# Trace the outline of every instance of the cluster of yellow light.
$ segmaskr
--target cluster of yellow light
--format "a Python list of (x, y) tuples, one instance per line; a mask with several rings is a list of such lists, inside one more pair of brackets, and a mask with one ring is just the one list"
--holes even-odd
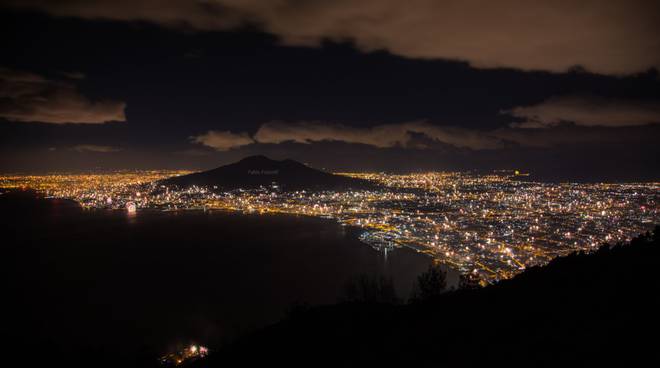
[(178, 351), (172, 352), (165, 355), (160, 358), (161, 364), (165, 366), (177, 366), (197, 360), (206, 357), (208, 354), (208, 348), (200, 345), (193, 344)]
[(148, 171), (122, 171), (102, 173), (67, 174), (31, 175), (10, 175), (0, 176), (0, 188), (13, 189), (33, 189), (47, 196), (73, 199), (86, 207), (95, 207), (106, 206), (118, 208), (123, 206), (127, 201), (135, 201), (143, 206), (146, 199), (141, 188), (147, 188), (152, 183), (169, 177), (187, 174), (191, 171), (183, 170), (150, 170)]
[(475, 273), (487, 281), (509, 278), (529, 266), (544, 264), (553, 258), (578, 250), (590, 250), (605, 242), (622, 241), (648, 229), (660, 220), (658, 205), (660, 183), (604, 184), (550, 184), (518, 181), (516, 175), (504, 173), (491, 175), (435, 172), (403, 175), (392, 175), (381, 173), (353, 173), (343, 174), (379, 183), (382, 189), (335, 192), (281, 192), (275, 185), (254, 190), (219, 191), (212, 188), (194, 186), (183, 190), (163, 186), (157, 181), (166, 177), (187, 173), (182, 171), (150, 171), (146, 172), (127, 172), (98, 175), (65, 175), (0, 177), (0, 187), (31, 187), (53, 196), (74, 199), (86, 207), (103, 208), (179, 210), (186, 209), (222, 210), (264, 214), (281, 213), (329, 218), (346, 225), (357, 226), (365, 230), (360, 239), (378, 249), (406, 246), (427, 254), (465, 273)]

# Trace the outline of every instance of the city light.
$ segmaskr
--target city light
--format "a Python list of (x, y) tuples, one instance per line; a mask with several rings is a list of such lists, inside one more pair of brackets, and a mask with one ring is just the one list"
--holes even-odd
[(160, 358), (160, 363), (164, 366), (177, 366), (197, 360), (203, 358), (207, 356), (209, 351), (207, 347), (193, 344), (180, 350), (169, 353), (165, 355)]
[(32, 188), (48, 196), (72, 199), (89, 209), (113, 209), (131, 212), (150, 210), (219, 210), (258, 214), (291, 214), (333, 219), (341, 224), (362, 229), (360, 240), (378, 250), (407, 247), (426, 254), (465, 274), (474, 273), (487, 283), (512, 277), (530, 266), (544, 265), (554, 258), (576, 251), (592, 251), (605, 242), (625, 241), (642, 232), (647, 231), (659, 221), (658, 200), (660, 183), (594, 184), (567, 183), (557, 184), (520, 181), (520, 175), (504, 172), (487, 175), (438, 172), (402, 175), (378, 173), (342, 173), (348, 176), (364, 179), (380, 184), (380, 189), (336, 192), (282, 191), (276, 183), (258, 189), (222, 191), (212, 188), (194, 186), (183, 189), (161, 185), (157, 180), (187, 173), (183, 171), (149, 171), (85, 175), (9, 176), (0, 177), (0, 186), (7, 188)]

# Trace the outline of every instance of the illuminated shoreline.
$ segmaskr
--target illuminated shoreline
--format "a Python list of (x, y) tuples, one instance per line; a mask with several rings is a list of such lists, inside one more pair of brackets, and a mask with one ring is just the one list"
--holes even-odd
[(47, 196), (74, 200), (84, 208), (173, 211), (188, 210), (204, 210), (254, 214), (281, 214), (329, 219), (362, 230), (359, 239), (377, 250), (389, 250), (400, 247), (410, 248), (463, 273), (477, 273), (485, 283), (513, 277), (528, 267), (547, 264), (552, 259), (578, 251), (590, 252), (605, 242), (625, 241), (648, 230), (660, 221), (659, 201), (660, 183), (542, 183), (517, 180), (517, 176), (504, 173), (484, 175), (438, 172), (402, 175), (378, 173), (356, 173), (342, 174), (379, 183), (379, 189), (336, 192), (282, 191), (276, 183), (256, 189), (223, 191), (216, 188), (192, 187), (183, 189), (160, 184), (159, 180), (188, 173), (184, 171), (134, 171), (102, 174), (0, 177), (0, 187), (17, 188), (31, 188)]

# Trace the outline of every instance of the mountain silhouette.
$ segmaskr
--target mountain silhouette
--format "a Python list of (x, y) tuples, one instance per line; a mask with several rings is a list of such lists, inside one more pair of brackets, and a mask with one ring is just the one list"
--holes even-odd
[(261, 155), (247, 157), (235, 163), (223, 166), (207, 171), (166, 179), (162, 183), (168, 185), (173, 185), (185, 188), (193, 185), (215, 187), (226, 190), (239, 189), (251, 189), (275, 185), (282, 190), (286, 191), (303, 190), (335, 190), (368, 189), (376, 186), (369, 181), (337, 175), (314, 169), (296, 161), (288, 159), (279, 161), (270, 159)]

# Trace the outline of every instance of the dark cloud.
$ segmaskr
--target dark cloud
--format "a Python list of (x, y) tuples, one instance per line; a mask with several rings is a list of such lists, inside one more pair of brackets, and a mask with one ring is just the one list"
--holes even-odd
[(0, 68), (0, 117), (10, 121), (23, 122), (38, 122), (58, 124), (70, 123), (87, 124), (99, 124), (112, 121), (125, 121), (125, 103), (117, 101), (93, 101), (80, 94), (75, 85), (68, 81), (61, 81), (51, 80), (36, 74), (4, 68)]
[(529, 106), (521, 106), (502, 112), (524, 120), (521, 122), (512, 124), (513, 127), (526, 128), (540, 128), (556, 126), (566, 123), (572, 123), (576, 125), (590, 127), (600, 126), (609, 127), (620, 127), (645, 125), (651, 123), (660, 123), (660, 101), (645, 102), (641, 101), (621, 100), (589, 96), (567, 96), (551, 98), (537, 105)]
[(82, 80), (80, 79), (85, 79), (85, 74), (80, 72), (71, 72), (63, 71), (59, 73), (66, 78), (75, 79), (77, 79)]
[(462, 60), (478, 68), (510, 67), (526, 70), (542, 70), (562, 72), (579, 65), (593, 72), (607, 74), (629, 74), (660, 66), (660, 5), (655, 0), (586, 0), (582, 1), (562, 0), (531, 1), (519, 0), (490, 1), (418, 0), (399, 1), (365, 0), (310, 1), (288, 0), (263, 1), (257, 0), (174, 1), (140, 0), (112, 0), (90, 1), (66, 0), (9, 0), (2, 3), (15, 7), (41, 10), (56, 16), (71, 16), (93, 19), (99, 18), (126, 21), (148, 21), (171, 27), (184, 27), (202, 30), (226, 30), (248, 23), (257, 25), (268, 32), (279, 36), (283, 43), (291, 45), (316, 46), (324, 40), (351, 41), (360, 49), (367, 51), (384, 49), (403, 57)]

